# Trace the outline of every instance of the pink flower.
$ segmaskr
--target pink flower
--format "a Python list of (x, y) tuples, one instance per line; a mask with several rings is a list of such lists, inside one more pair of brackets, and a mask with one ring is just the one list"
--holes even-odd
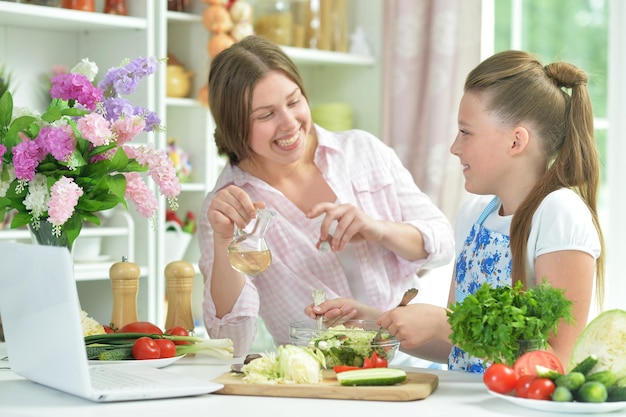
[(72, 215), (80, 197), (83, 195), (83, 190), (76, 184), (72, 178), (62, 177), (51, 187), (51, 195), (50, 200), (48, 203), (49, 222), (56, 226), (62, 226)]
[(179, 194), (181, 189), (179, 180), (176, 174), (176, 170), (167, 154), (165, 150), (155, 150), (152, 144), (135, 147), (125, 146), (124, 149), (129, 158), (134, 158), (138, 162), (144, 166), (148, 166), (148, 170), (151, 177), (158, 185), (161, 193), (166, 197), (171, 198), (175, 197)]
[(120, 146), (130, 141), (140, 133), (145, 127), (145, 118), (138, 116), (125, 117), (123, 116), (116, 120), (112, 124), (112, 129), (115, 134), (117, 134), (117, 142), (119, 146)]
[(90, 113), (80, 118), (77, 123), (77, 126), (83, 137), (95, 146), (106, 145), (114, 138), (114, 135), (110, 128), (109, 121), (97, 113)]
[(142, 179), (139, 173), (133, 172), (124, 173), (127, 181), (125, 197), (133, 201), (139, 213), (147, 218), (152, 217), (158, 206), (157, 200), (153, 193), (150, 191), (145, 183)]
[(81, 104), (93, 112), (96, 108), (96, 104), (102, 101), (103, 97), (103, 92), (92, 85), (88, 78), (81, 74), (59, 74), (51, 78), (52, 86), (50, 90), (51, 97), (66, 100), (74, 100)]

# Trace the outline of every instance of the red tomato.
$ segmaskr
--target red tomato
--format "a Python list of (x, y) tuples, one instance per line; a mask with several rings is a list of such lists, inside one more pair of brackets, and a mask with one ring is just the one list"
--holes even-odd
[(109, 334), (114, 333), (114, 331), (110, 326), (106, 325), (103, 326), (105, 333)]
[(515, 387), (515, 392), (517, 397), (522, 398), (528, 398), (528, 392), (530, 385), (537, 377), (532, 375), (521, 375), (517, 380)]
[(176, 356), (176, 346), (173, 341), (166, 339), (153, 339), (159, 347), (160, 351), (160, 358), (168, 358)]
[(378, 355), (376, 351), (374, 351), (370, 357), (364, 359), (363, 368), (371, 368), (388, 367), (388, 363), (387, 359), (383, 358)]
[(483, 381), (489, 390), (502, 394), (506, 394), (512, 391), (516, 387), (517, 378), (514, 369), (506, 365), (500, 363), (496, 363), (489, 366), (485, 372), (483, 377)]
[(335, 372), (336, 373), (340, 373), (346, 371), (353, 370), (362, 369), (362, 368), (355, 366), (340, 365), (338, 366), (334, 366), (333, 369)]
[(118, 330), (118, 333), (128, 333), (130, 332), (135, 333), (158, 334), (163, 334), (163, 331), (157, 326), (149, 322), (145, 321), (137, 321), (139, 322), (128, 323)]
[(540, 365), (556, 371), (562, 374), (564, 373), (564, 369), (558, 358), (555, 355), (548, 351), (542, 350), (528, 351), (518, 358), (514, 365), (515, 372), (518, 378), (523, 375), (532, 375), (537, 376), (536, 367)]
[(546, 400), (551, 400), (551, 396), (556, 387), (554, 382), (548, 378), (537, 378), (529, 385), (528, 396), (529, 399)]
[(156, 359), (160, 358), (160, 349), (158, 344), (150, 337), (145, 336), (137, 339), (134, 343), (132, 349), (133, 357), (138, 360), (152, 359)]
[[(189, 332), (184, 327), (180, 326), (176, 326), (166, 331), (165, 334), (169, 335), (178, 336), (188, 336)], [(173, 342), (177, 345), (184, 345), (189, 344), (192, 342), (180, 341), (175, 341)]]

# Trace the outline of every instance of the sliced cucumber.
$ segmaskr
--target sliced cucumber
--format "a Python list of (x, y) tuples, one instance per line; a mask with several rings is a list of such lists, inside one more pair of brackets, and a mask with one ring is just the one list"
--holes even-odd
[(368, 369), (361, 369), (342, 372), (336, 375), (340, 385), (347, 386), (379, 386), (392, 385), (403, 382), (408, 378), (404, 370), (395, 368), (372, 368)]
[(558, 378), (562, 376), (562, 374), (561, 373), (557, 371), (541, 365), (537, 365), (536, 367), (536, 371), (538, 376), (544, 378), (548, 378), (552, 380), (556, 380)]

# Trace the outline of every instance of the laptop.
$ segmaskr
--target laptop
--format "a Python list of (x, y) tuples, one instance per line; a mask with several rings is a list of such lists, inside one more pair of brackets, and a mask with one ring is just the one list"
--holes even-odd
[[(91, 365), (87, 358), (82, 329), (80, 314), (81, 309), (74, 277), (71, 255), (66, 248), (32, 244), (0, 242), (0, 313), (4, 327), (6, 347), (10, 366), (13, 372), (31, 381), (77, 396), (98, 402), (105, 402), (189, 396), (207, 394), (223, 388), (221, 384), (181, 375), (144, 365), (136, 364), (129, 365), (121, 364)], [(96, 388), (93, 373), (113, 382), (105, 388)], [(142, 383), (126, 382), (141, 378)]]

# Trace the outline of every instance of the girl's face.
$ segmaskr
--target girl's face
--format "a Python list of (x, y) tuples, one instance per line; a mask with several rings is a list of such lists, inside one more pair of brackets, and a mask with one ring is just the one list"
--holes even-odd
[(249, 145), (255, 154), (255, 161), (262, 164), (273, 163), (284, 165), (296, 162), (303, 156), (308, 135), (312, 124), (309, 106), (307, 101), (296, 84), (283, 74), (277, 71), (271, 71), (262, 79), (258, 82), (253, 91), (252, 98)]
[(469, 192), (477, 194), (499, 194), (507, 185), (507, 179), (510, 175), (509, 152), (514, 135), (512, 131), (486, 110), (484, 104), (484, 96), (479, 93), (468, 92), (463, 95), (460, 104), (458, 118), (459, 131), (450, 149), (451, 153), (458, 157), (463, 167), (463, 174), (465, 178), (465, 189)]

